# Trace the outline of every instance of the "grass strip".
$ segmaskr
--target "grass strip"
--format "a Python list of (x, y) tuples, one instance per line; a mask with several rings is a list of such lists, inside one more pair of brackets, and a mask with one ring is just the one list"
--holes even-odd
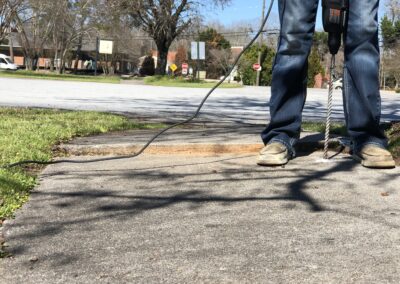
[[(84, 136), (120, 130), (162, 128), (163, 124), (145, 124), (135, 123), (122, 116), (96, 112), (37, 109), (0, 108), (0, 165), (28, 159), (48, 161), (52, 159), (52, 147), (58, 143), (67, 141), (76, 136)], [(8, 170), (0, 170), (0, 220), (12, 216), (15, 211), (27, 200), (29, 192), (36, 184), (36, 179), (35, 168), (16, 168)]]
[[(325, 123), (321, 122), (314, 122), (306, 121), (302, 123), (302, 129), (303, 131), (312, 132), (325, 133), (325, 129), (326, 127)], [(342, 123), (336, 122), (331, 123), (331, 128), (330, 133), (333, 134), (342, 136), (346, 136), (347, 135), (347, 131), (345, 125)]]
[[(197, 88), (211, 88), (215, 86), (217, 82), (207, 82), (203, 80), (188, 80), (181, 77), (159, 76), (152, 76), (144, 78), (143, 82), (147, 85), (157, 86), (174, 87)], [(239, 88), (243, 87), (240, 84), (232, 83), (233, 84), (227, 83), (223, 83), (220, 88)]]
[[(394, 122), (392, 123), (386, 123), (381, 126), (383, 131), (385, 132), (389, 140), (388, 149), (392, 154), (398, 164), (400, 164), (400, 122)], [(302, 123), (302, 130), (305, 131), (324, 133), (325, 131), (325, 123), (321, 122), (311, 122), (307, 121)], [(331, 130), (331, 134), (334, 134), (342, 136), (348, 136), (345, 124), (335, 122), (337, 123), (332, 124)]]
[(119, 84), (121, 79), (117, 76), (105, 76), (101, 75), (97, 76), (84, 75), (66, 74), (60, 74), (48, 72), (32, 71), (20, 70), (15, 71), (0, 71), (0, 77), (15, 78), (41, 79), (50, 80), (70, 81), (89, 82), (106, 83), (110, 83)]
[(387, 127), (386, 132), (389, 138), (389, 150), (393, 155), (398, 165), (399, 163), (400, 165), (400, 122), (396, 122), (398, 123), (389, 124), (391, 125)]

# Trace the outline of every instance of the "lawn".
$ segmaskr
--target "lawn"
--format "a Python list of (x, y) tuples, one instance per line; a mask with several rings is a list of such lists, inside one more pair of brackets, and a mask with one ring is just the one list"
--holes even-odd
[(19, 70), (15, 71), (0, 71), (0, 77), (15, 78), (43, 79), (48, 80), (76, 81), (85, 82), (111, 83), (118, 84), (120, 83), (120, 78), (117, 76), (105, 76), (101, 75), (97, 76), (84, 75), (66, 74), (60, 74), (48, 72), (38, 71), (34, 71)]
[[(319, 122), (313, 122), (307, 121), (302, 123), (302, 129), (303, 131), (314, 132), (325, 133), (325, 129), (326, 127), (325, 123)], [(331, 122), (331, 128), (330, 133), (338, 135), (345, 136), (347, 135), (347, 131), (345, 125), (342, 123), (337, 122), (333, 122), (332, 124)]]
[[(67, 141), (76, 136), (83, 136), (107, 132), (117, 130), (157, 128), (163, 127), (165, 125), (157, 124), (149, 125), (131, 122), (127, 118), (117, 115), (96, 112), (32, 109), (0, 108), (0, 165), (6, 164), (22, 160), (31, 159), (48, 161), (52, 159), (53, 154), (52, 147), (56, 144), (62, 141)], [(22, 205), (27, 199), (30, 191), (36, 184), (36, 176), (37, 168), (31, 166), (28, 168), (17, 168), (6, 170), (0, 168), (0, 220), (13, 215), (14, 211)]]
[(386, 132), (389, 138), (389, 149), (392, 153), (398, 165), (400, 164), (400, 122), (398, 122), (392, 124), (388, 126)]
[[(211, 88), (215, 86), (217, 82), (207, 82), (203, 80), (188, 80), (181, 77), (159, 76), (153, 76), (144, 78), (144, 83), (147, 85), (157, 86), (174, 87), (198, 88)], [(232, 84), (228, 83), (224, 83), (219, 87), (224, 88), (241, 88), (242, 85), (234, 83)]]
[[(398, 165), (400, 164), (400, 122), (395, 122), (393, 123), (387, 123), (382, 125), (382, 129), (384, 130), (386, 134), (389, 139), (389, 145), (388, 149), (393, 155)], [(325, 132), (325, 123), (319, 122), (302, 122), (302, 130), (307, 131), (323, 133)], [(331, 126), (331, 134), (334, 134), (343, 136), (347, 136), (347, 131), (345, 125), (341, 123), (333, 123)]]

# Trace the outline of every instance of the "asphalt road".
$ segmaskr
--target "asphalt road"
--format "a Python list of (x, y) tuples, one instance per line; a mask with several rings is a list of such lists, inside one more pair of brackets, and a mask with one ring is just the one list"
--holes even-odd
[[(0, 78), (0, 105), (5, 106), (43, 107), (82, 110), (95, 110), (102, 111), (123, 112), (147, 117), (172, 118), (181, 118), (193, 112), (208, 90), (204, 89), (194, 89), (163, 87), (157, 87), (140, 85), (91, 83), (87, 82), (71, 82), (23, 79)], [(237, 89), (218, 89), (206, 104), (202, 113), (202, 117), (208, 119), (228, 122), (265, 123), (269, 117), (268, 104), (270, 96), (270, 87), (246, 87)], [(327, 96), (327, 90), (319, 89), (309, 89), (307, 101), (303, 115), (305, 120), (323, 120), (325, 116), (325, 111)], [(400, 120), (400, 96), (392, 93), (383, 93), (383, 121)], [(334, 97), (334, 106), (333, 117), (338, 120), (343, 119), (342, 97), (340, 91), (336, 91)]]

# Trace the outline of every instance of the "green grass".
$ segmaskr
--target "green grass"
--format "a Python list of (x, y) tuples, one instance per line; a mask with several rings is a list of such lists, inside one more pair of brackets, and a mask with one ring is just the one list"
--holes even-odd
[[(382, 124), (382, 128), (386, 134), (389, 139), (389, 145), (388, 150), (392, 153), (398, 164), (400, 163), (400, 123), (399, 122), (395, 123)], [(302, 130), (305, 131), (324, 133), (325, 131), (325, 123), (321, 122), (303, 122), (302, 126)], [(332, 123), (331, 133), (343, 136), (347, 136), (347, 131), (345, 125), (340, 123)]]
[[(325, 123), (319, 122), (309, 122), (307, 121), (302, 123), (302, 129), (303, 131), (314, 132), (324, 133), (325, 131)], [(347, 135), (347, 131), (345, 125), (341, 123), (332, 123), (330, 133), (343, 136)]]
[[(156, 86), (175, 87), (198, 88), (211, 88), (215, 86), (217, 84), (214, 82), (208, 82), (201, 80), (190, 80), (184, 79), (181, 77), (158, 76), (157, 76), (150, 76), (152, 77), (147, 77), (144, 79), (144, 83), (148, 85)], [(240, 88), (243, 87), (239, 84), (235, 84), (223, 83), (220, 88)]]
[(60, 74), (48, 72), (38, 71), (34, 71), (18, 70), (16, 71), (0, 71), (0, 77), (17, 78), (41, 79), (51, 80), (74, 81), (89, 82), (108, 83), (112, 83), (119, 84), (121, 79), (117, 76), (105, 76), (101, 75), (97, 76), (84, 75), (66, 74)]
[[(62, 141), (67, 141), (76, 136), (84, 136), (118, 130), (138, 129), (159, 128), (165, 126), (160, 124), (155, 124), (149, 125), (130, 122), (129, 120), (121, 116), (95, 112), (50, 110), (38, 109), (30, 109), (0, 108), (0, 165), (11, 163), (22, 160), (31, 159), (48, 161), (52, 159), (52, 147), (56, 144)], [(16, 168), (8, 170), (0, 169), (0, 220), (12, 216), (15, 211), (28, 199), (29, 191), (36, 185), (36, 176), (34, 172), (35, 168)]]
[(400, 122), (398, 122), (391, 125), (390, 125), (386, 131), (387, 134), (389, 138), (389, 149), (392, 153), (395, 159), (399, 162), (400, 162)]

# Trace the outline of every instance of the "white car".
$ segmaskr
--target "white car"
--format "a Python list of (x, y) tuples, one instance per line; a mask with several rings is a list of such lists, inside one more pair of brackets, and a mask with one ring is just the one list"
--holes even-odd
[(3, 54), (0, 54), (0, 69), (5, 70), (17, 70), (18, 68), (19, 67), (15, 64), (14, 63), (10, 57)]
[(342, 90), (343, 88), (343, 78), (341, 78), (333, 82), (333, 89), (336, 90)]

